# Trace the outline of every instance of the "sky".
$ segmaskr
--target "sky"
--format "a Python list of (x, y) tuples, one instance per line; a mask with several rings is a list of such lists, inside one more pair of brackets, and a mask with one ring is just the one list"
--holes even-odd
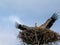
[(0, 0), (0, 45), (23, 45), (21, 41), (19, 43), (19, 38), (18, 40), (17, 36), (19, 32), (19, 31), (20, 30), (16, 29), (15, 24), (15, 22), (17, 22), (21, 24), (23, 24), (29, 26), (34, 26), (35, 23), (39, 24), (37, 25), (39, 26), (44, 23), (47, 19), (51, 17), (53, 13), (57, 13), (58, 16), (59, 14), (59, 19), (55, 22), (51, 29), (52, 30), (60, 34), (60, 29), (59, 31), (60, 27), (60, 0)]

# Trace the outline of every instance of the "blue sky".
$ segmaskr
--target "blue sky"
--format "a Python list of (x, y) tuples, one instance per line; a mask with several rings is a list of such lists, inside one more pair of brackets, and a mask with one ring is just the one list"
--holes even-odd
[(24, 24), (28, 26), (34, 26), (35, 22), (39, 23), (38, 24), (38, 26), (39, 26), (45, 22), (48, 18), (52, 16), (52, 14), (56, 12), (59, 16), (59, 18), (54, 24), (51, 29), (60, 34), (60, 29), (59, 31), (60, 27), (60, 0), (0, 0), (0, 45), (20, 45), (23, 43), (19, 43), (19, 39), (18, 41), (17, 37), (19, 30), (18, 31), (15, 27), (15, 21), (20, 22), (18, 23)]

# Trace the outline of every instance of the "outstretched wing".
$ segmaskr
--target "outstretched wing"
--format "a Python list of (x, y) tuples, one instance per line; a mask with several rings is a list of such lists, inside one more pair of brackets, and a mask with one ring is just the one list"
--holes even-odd
[(55, 13), (54, 13), (51, 18), (50, 18), (42, 25), (41, 26), (41, 27), (45, 28), (49, 28), (47, 29), (51, 28), (54, 23), (58, 18), (58, 15)]
[(29, 27), (25, 25), (23, 25), (16, 23), (16, 28), (20, 29), (21, 30), (32, 30), (33, 28), (34, 27)]
[(56, 20), (58, 19), (58, 16), (55, 12), (50, 19), (51, 19), (51, 20), (46, 27), (47, 28), (51, 28), (51, 27)]

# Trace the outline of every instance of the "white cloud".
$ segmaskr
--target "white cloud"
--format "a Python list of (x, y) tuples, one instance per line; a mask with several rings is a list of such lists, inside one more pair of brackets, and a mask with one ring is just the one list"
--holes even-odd
[[(19, 42), (18, 41), (14, 35), (13, 34), (3, 33), (2, 31), (2, 35), (0, 32), (0, 45), (15, 45)], [(17, 42), (17, 43), (16, 44), (16, 42)]]
[(5, 23), (3, 25), (3, 22), (0, 26), (0, 45), (21, 45), (21, 44), (18, 39), (17, 37), (18, 35), (18, 30), (12, 25), (16, 24), (14, 23), (17, 22), (21, 24), (21, 22), (18, 16), (7, 16), (9, 17), (5, 17), (0, 20)]
[[(19, 41), (17, 37), (17, 32), (13, 31), (15, 32), (13, 32), (12, 26), (9, 30), (8, 28), (6, 29), (0, 29), (3, 31), (0, 31), (0, 45), (19, 45)], [(11, 32), (8, 31), (11, 30)], [(7, 25), (6, 26), (7, 28)], [(3, 26), (3, 28), (4, 28), (4, 27)]]
[(16, 22), (20, 24), (22, 24), (22, 21), (18, 18), (20, 17), (14, 16), (9, 16), (9, 20), (13, 23), (15, 24)]

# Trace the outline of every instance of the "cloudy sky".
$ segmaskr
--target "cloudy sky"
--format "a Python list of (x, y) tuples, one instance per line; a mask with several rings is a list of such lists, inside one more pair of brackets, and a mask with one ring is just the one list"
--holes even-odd
[(34, 26), (35, 22), (39, 23), (38, 24), (38, 26), (44, 23), (48, 18), (52, 16), (52, 14), (56, 12), (59, 16), (59, 18), (54, 24), (51, 29), (55, 31), (60, 34), (60, 29), (59, 31), (60, 27), (60, 0), (0, 0), (0, 45), (21, 45), (22, 43), (21, 41), (19, 44), (19, 41), (17, 37), (19, 30), (18, 31), (15, 27), (15, 22), (17, 21), (19, 23), (24, 24), (28, 26)]

